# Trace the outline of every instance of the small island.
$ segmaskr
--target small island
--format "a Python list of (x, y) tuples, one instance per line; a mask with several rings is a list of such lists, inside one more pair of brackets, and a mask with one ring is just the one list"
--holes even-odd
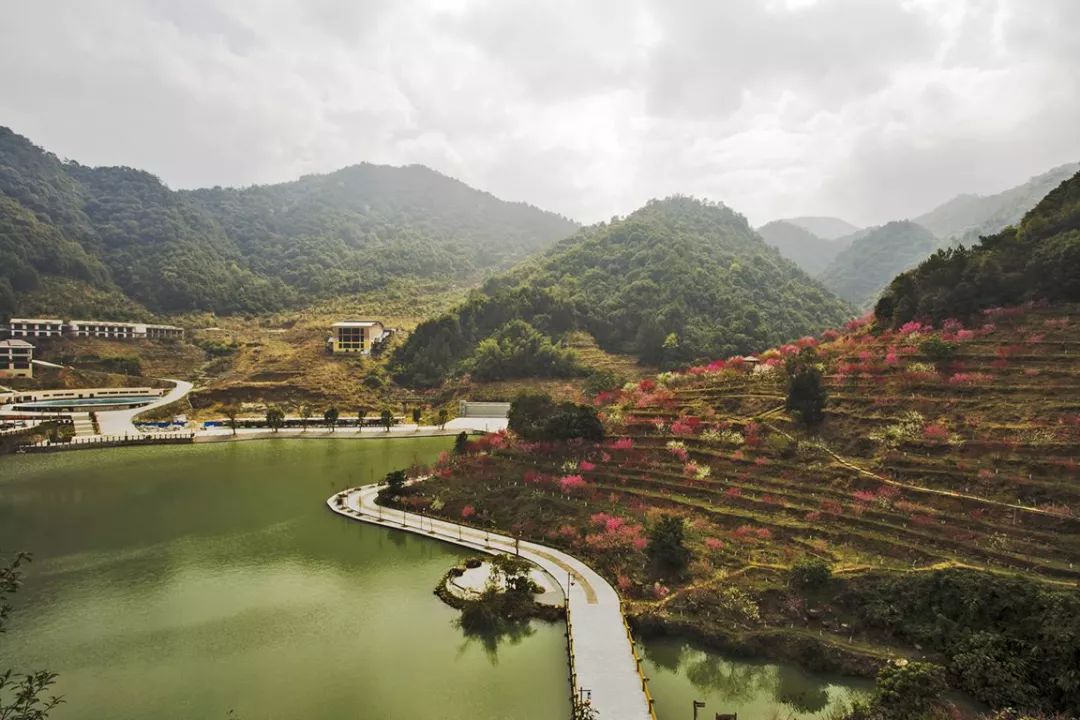
[(556, 582), (527, 560), (510, 554), (499, 554), (489, 558), (473, 557), (450, 569), (442, 578), (434, 593), (447, 604), (462, 611), (460, 622), (465, 632), (492, 632), (535, 618), (557, 622), (565, 617), (564, 596)]

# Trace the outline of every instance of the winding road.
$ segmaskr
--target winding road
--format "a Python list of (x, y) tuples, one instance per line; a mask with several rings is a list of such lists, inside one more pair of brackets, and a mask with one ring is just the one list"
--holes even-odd
[(436, 538), (447, 542), (492, 554), (515, 552), (536, 564), (557, 580), (567, 597), (569, 638), (576, 676), (573, 692), (588, 695), (599, 720), (655, 720), (636, 658), (621, 612), (619, 597), (611, 586), (598, 574), (579, 560), (557, 549), (444, 521), (377, 506), (374, 501), (379, 486), (375, 484), (358, 487), (338, 493), (328, 499), (327, 504), (334, 512), (352, 519)]
[(193, 389), (192, 383), (176, 379), (162, 379), (174, 384), (174, 388), (156, 400), (146, 405), (129, 409), (97, 412), (96, 416), (101, 436), (130, 436), (143, 434), (134, 425), (133, 420), (138, 415), (157, 408), (167, 405), (183, 398)]

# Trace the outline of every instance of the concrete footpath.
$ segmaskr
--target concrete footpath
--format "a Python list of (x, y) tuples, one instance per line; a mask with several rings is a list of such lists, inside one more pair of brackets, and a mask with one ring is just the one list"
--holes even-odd
[(137, 436), (143, 434), (134, 426), (133, 421), (136, 416), (177, 401), (184, 397), (191, 391), (193, 386), (190, 382), (173, 379), (165, 379), (174, 384), (173, 389), (149, 404), (129, 409), (108, 411), (99, 411), (95, 413), (100, 431), (100, 435), (112, 437)]
[(618, 594), (602, 577), (576, 558), (556, 549), (525, 541), (517, 543), (513, 538), (415, 514), (383, 508), (374, 503), (379, 485), (368, 485), (334, 494), (326, 502), (334, 512), (352, 519), (424, 535), (491, 554), (516, 552), (539, 566), (559, 582), (568, 600), (568, 628), (572, 667), (573, 693), (590, 697), (599, 720), (656, 720), (622, 614)]

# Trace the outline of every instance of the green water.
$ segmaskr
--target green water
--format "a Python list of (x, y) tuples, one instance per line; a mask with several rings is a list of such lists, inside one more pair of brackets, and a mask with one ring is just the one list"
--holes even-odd
[(35, 555), (6, 635), (0, 637), (0, 667), (47, 668), (61, 673), (57, 689), (66, 699), (54, 719), (225, 718), (232, 709), (238, 718), (566, 719), (569, 711), (563, 627), (535, 622), (528, 636), (487, 642), (464, 637), (453, 621), (458, 615), (431, 595), (435, 583), (465, 551), (420, 537), (352, 522), (331, 513), (323, 503), (333, 490), (377, 479), (391, 469), (431, 460), (452, 441), (435, 438), (368, 441), (281, 440), (174, 447), (116, 449), (0, 458), (0, 551), (31, 550)]
[(654, 698), (657, 715), (665, 720), (688, 720), (693, 717), (692, 702), (697, 699), (707, 704), (697, 717), (710, 720), (717, 713), (737, 713), (741, 720), (806, 720), (823, 717), (839, 703), (850, 702), (859, 692), (872, 690), (872, 682), (853, 678), (844, 678), (804, 672), (798, 667), (730, 658), (722, 654), (704, 650), (677, 638), (661, 637), (643, 640), (640, 644), (644, 660), (643, 665)]

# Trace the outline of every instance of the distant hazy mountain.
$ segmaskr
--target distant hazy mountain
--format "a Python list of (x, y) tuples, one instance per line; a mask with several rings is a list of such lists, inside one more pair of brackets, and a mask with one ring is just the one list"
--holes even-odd
[(945, 249), (913, 270), (894, 279), (877, 304), (876, 315), (886, 325), (897, 326), (914, 319), (970, 318), (984, 308), (1014, 305), (1031, 300), (1071, 303), (1080, 302), (1080, 176), (1080, 171), (1051, 191), (1014, 226), (1007, 228), (972, 247)]
[(1029, 180), (1025, 183), (993, 195), (983, 196), (972, 194), (963, 194), (912, 220), (930, 230), (935, 236), (945, 241), (956, 239), (970, 245), (981, 235), (993, 234), (1008, 226), (1017, 224), (1038, 202), (1054, 188), (1080, 170), (1080, 163), (1070, 163), (1052, 169)]
[(361, 164), (325, 175), (306, 176), (294, 182), (243, 189), (214, 189), (174, 192), (149, 173), (125, 167), (92, 168), (60, 160), (9, 129), (0, 127), (0, 315), (18, 310), (20, 300), (54, 279), (80, 283), (91, 290), (124, 295), (157, 312), (208, 310), (224, 313), (267, 311), (329, 295), (374, 288), (400, 277), (455, 277), (467, 280), (507, 267), (577, 231), (577, 223), (522, 203), (509, 203), (422, 166), (395, 167)]
[(832, 292), (860, 307), (865, 307), (874, 302), (881, 291), (898, 274), (919, 264), (939, 247), (939, 241), (929, 230), (911, 221), (896, 221), (865, 232), (837, 255), (818, 278)]
[(726, 207), (683, 197), (654, 200), (623, 219), (588, 227), (507, 273), (491, 278), (463, 304), (444, 316), (422, 323), (392, 357), (398, 379), (406, 384), (433, 385), (458, 372), (482, 373), (489, 377), (555, 375), (568, 371), (557, 344), (569, 331), (587, 330), (605, 350), (634, 355), (645, 363), (667, 367), (744, 353), (828, 328), (850, 317), (853, 310), (768, 245), (749, 226), (745, 218)]
[(805, 216), (803, 217), (785, 218), (784, 221), (798, 226), (825, 240), (835, 240), (851, 234), (858, 230), (859, 228), (840, 218), (824, 216)]
[(829, 240), (821, 238), (803, 227), (787, 220), (776, 220), (757, 229), (758, 234), (770, 245), (778, 249), (783, 256), (793, 261), (809, 274), (816, 275), (824, 270), (835, 256), (849, 244), (843, 240)]

